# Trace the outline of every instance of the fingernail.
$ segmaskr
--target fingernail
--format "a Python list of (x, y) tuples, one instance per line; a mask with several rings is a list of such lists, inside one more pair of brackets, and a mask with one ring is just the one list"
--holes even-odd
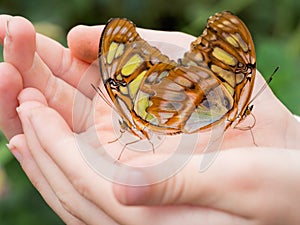
[(18, 161), (21, 162), (22, 158), (22, 157), (21, 153), (17, 150), (16, 146), (12, 145), (14, 144), (9, 143), (5, 145), (7, 146), (7, 147)]
[(20, 113), (21, 109), (20, 111), (20, 106), (16, 107), (16, 109), (17, 113)]
[[(24, 112), (23, 108), (20, 104), (20, 106), (16, 107), (16, 112), (18, 113), (19, 117), (23, 116)], [(25, 113), (26, 116), (28, 113)], [(27, 112), (26, 109), (25, 112)], [(30, 110), (29, 113), (31, 112)]]
[(24, 118), (22, 117), (22, 115), (23, 117), (22, 112), (21, 106), (17, 106), (19, 107), (16, 107), (16, 111), (19, 116), (20, 119)]
[(4, 40), (6, 43), (10, 41), (11, 41), (11, 36), (9, 30), (9, 26), (10, 20), (9, 18), (6, 22), (6, 34)]

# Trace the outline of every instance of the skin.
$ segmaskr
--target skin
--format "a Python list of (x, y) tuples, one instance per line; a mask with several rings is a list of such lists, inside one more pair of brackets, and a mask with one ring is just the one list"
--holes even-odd
[[(98, 174), (88, 166), (77, 148), (78, 140), (93, 148), (93, 143), (89, 142), (80, 135), (88, 131), (95, 121), (90, 116), (96, 101), (96, 110), (103, 110), (96, 121), (98, 131), (102, 131), (104, 142), (112, 140), (111, 126), (107, 121), (110, 112), (108, 106), (95, 97), (95, 93), (90, 87), (90, 83), (97, 84), (100, 78), (97, 66), (91, 66), (97, 57), (99, 35), (104, 26), (77, 26), (68, 33), (68, 48), (63, 47), (55, 41), (36, 33), (31, 23), (24, 18), (0, 15), (0, 39), (4, 47), (4, 62), (0, 64), (0, 128), (9, 140), (8, 147), (19, 161), (25, 173), (52, 209), (68, 224), (229, 224), (300, 224), (300, 219), (298, 206), (300, 199), (300, 151), (300, 124), (274, 95), (268, 87), (255, 100), (253, 114), (257, 122), (252, 130), (257, 148), (253, 142), (250, 132), (232, 128), (226, 131), (222, 146), (223, 150), (211, 165), (205, 172), (199, 172), (199, 163), (204, 156), (196, 152), (182, 169), (170, 178), (159, 183), (145, 186), (132, 186), (115, 183)], [(155, 40), (166, 41), (187, 49), (194, 37), (178, 32), (167, 32), (138, 29), (145, 40)], [(122, 157), (122, 162), (144, 165), (163, 159), (170, 149), (159, 149), (154, 154), (136, 155), (128, 151)], [(127, 171), (128, 183), (148, 183), (155, 175), (137, 169)], [(79, 93), (79, 103), (85, 105), (73, 114), (73, 97)], [(113, 142), (109, 147), (112, 155), (117, 156), (123, 146)], [(264, 80), (258, 72), (254, 92), (264, 85)], [(91, 75), (85, 81), (82, 77), (86, 70), (91, 70)], [(74, 132), (79, 135), (79, 139), (74, 139)], [(117, 171), (117, 175), (124, 171)]]

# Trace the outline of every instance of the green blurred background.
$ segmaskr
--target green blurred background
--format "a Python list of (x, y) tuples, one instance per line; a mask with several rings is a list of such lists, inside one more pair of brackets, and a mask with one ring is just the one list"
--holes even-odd
[[(154, 0), (150, 1), (134, 0), (67, 0), (63, 1), (55, 0), (48, 1), (42, 0), (0, 0), (0, 14), (22, 15), (33, 22), (37, 30), (59, 41), (65, 45), (65, 37), (69, 29), (78, 24), (85, 24), (89, 25), (104, 24), (110, 17), (127, 17), (141, 27), (153, 29), (172, 30), (178, 30), (198, 36), (202, 31), (208, 17), (218, 11), (229, 10), (238, 15), (247, 25), (252, 33), (256, 47), (258, 68), (266, 78), (272, 73), (275, 67), (280, 66), (280, 70), (270, 85), (277, 96), (293, 113), (300, 115), (300, 105), (299, 101), (300, 91), (300, 76), (299, 72), (300, 56), (300, 0), (225, 0), (221, 1), (213, 0)], [(17, 224), (15, 225), (63, 224), (57, 216), (53, 213), (28, 181), (17, 162), (13, 158), (5, 146), (6, 141), (2, 134), (0, 136), (0, 224), (4, 225)]]

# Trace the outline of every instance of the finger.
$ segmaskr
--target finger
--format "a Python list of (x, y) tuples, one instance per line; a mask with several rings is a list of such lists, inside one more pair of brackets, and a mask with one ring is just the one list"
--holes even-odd
[(46, 96), (41, 95), (41, 94), (37, 89), (33, 88), (26, 88), (21, 91), (18, 97), (19, 103), (20, 104), (31, 101), (34, 101), (39, 102), (46, 106), (48, 105), (47, 101), (45, 97)]
[[(213, 209), (219, 211), (226, 212), (231, 215), (246, 219), (251, 225), (253, 221), (264, 221), (263, 224), (273, 224), (285, 217), (286, 213), (290, 213), (290, 205), (297, 205), (299, 193), (299, 189), (290, 187), (297, 187), (299, 182), (296, 182), (300, 172), (299, 159), (300, 153), (296, 150), (258, 148), (254, 149), (234, 149), (222, 152), (222, 153), (206, 172), (200, 173), (197, 170), (197, 164), (200, 164), (199, 157), (197, 162), (193, 159), (185, 168), (173, 177), (162, 183), (141, 188), (117, 185), (114, 190), (115, 194), (122, 203), (133, 205), (180, 205), (185, 204)], [(147, 174), (141, 175), (133, 177), (127, 177), (133, 182), (139, 182), (135, 179), (147, 179)], [(147, 163), (145, 159), (143, 164)], [(297, 218), (293, 216), (288, 218)]]
[[(70, 85), (66, 82), (54, 76), (52, 72), (35, 51), (35, 32), (31, 23), (25, 19), (20, 17), (13, 17), (8, 23), (8, 31), (9, 35), (5, 39), (4, 47), (5, 59), (8, 62), (14, 65), (21, 73), (23, 80), (24, 87), (33, 87), (38, 89), (45, 95), (49, 105), (59, 111), (66, 120), (70, 127), (79, 131), (87, 126), (89, 126), (84, 123), (89, 120), (87, 118), (91, 109), (91, 101), (75, 88)], [(80, 104), (86, 107), (79, 107)], [(23, 45), (24, 41), (27, 45)]]
[[(95, 61), (98, 58), (99, 44), (100, 37), (104, 26), (88, 26), (80, 25), (71, 29), (69, 33), (67, 38), (69, 47), (73, 55), (82, 61), (90, 63)], [(168, 32), (152, 30), (147, 29), (137, 28), (137, 32), (147, 41), (152, 41), (159, 45), (160, 47), (164, 47), (157, 42), (166, 43), (174, 46), (175, 45), (179, 47), (184, 49), (188, 49), (190, 44), (195, 38), (191, 35), (186, 34), (179, 32)]]
[(79, 87), (77, 88), (90, 97), (91, 97), (95, 94), (90, 86), (91, 83), (98, 83), (99, 79), (97, 66), (91, 66), (90, 63), (84, 63), (83, 61), (79, 60), (70, 53), (69, 49), (65, 48), (60, 44), (53, 40), (40, 34), (36, 34), (33, 26), (27, 19), (20, 17), (13, 17), (5, 15), (1, 15), (0, 20), (0, 38), (2, 45), (5, 39), (6, 47), (4, 50), (4, 55), (5, 61), (12, 63), (19, 71), (23, 72), (29, 70), (33, 63), (35, 49), (54, 75), (62, 79), (74, 87)]
[(31, 182), (39, 192), (47, 203), (62, 220), (68, 224), (81, 224), (81, 222), (67, 211), (65, 209), (62, 205), (54, 192), (49, 185), (32, 156), (30, 152), (26, 143), (25, 137), (22, 133), (22, 135), (18, 135), (13, 137), (8, 145), (9, 149), (13, 153), (20, 163), (24, 171), (28, 177)]
[(83, 62), (91, 63), (95, 61), (98, 57), (99, 43), (101, 33), (104, 27), (105, 26), (90, 26), (78, 25), (71, 29), (68, 34), (67, 39), (68, 45), (72, 54), (73, 55), (80, 60), (85, 61)]
[(3, 52), (4, 60), (10, 63), (16, 67), (20, 72), (27, 71), (30, 69), (33, 63), (33, 58), (36, 48), (35, 37), (35, 33), (33, 25), (27, 20), (21, 17), (13, 17), (6, 21), (5, 20), (6, 30), (5, 29), (6, 35), (4, 39), (4, 48)]
[[(87, 220), (96, 224), (102, 221), (99, 217), (107, 214), (116, 220), (129, 221), (127, 224), (141, 224), (141, 218), (135, 218), (134, 215), (142, 214), (147, 214), (140, 209), (129, 210), (124, 207), (120, 207), (120, 204), (113, 198), (110, 182), (103, 180), (100, 176), (90, 169), (83, 158), (79, 147), (82, 146), (81, 140), (73, 134), (59, 115), (52, 110), (42, 105), (32, 105), (33, 102), (24, 102), (19, 109), (19, 113), (29, 145), (33, 157), (46, 179), (55, 193), (59, 193), (58, 197), (68, 211), (74, 215), (78, 214), (83, 221)], [(94, 212), (92, 201), (104, 212)], [(66, 178), (73, 184), (71, 188), (65, 180)], [(103, 224), (111, 224), (108, 222), (103, 222)], [(34, 133), (32, 130), (32, 125), (34, 128)], [(82, 195), (86, 199), (81, 199)], [(125, 221), (121, 223), (126, 225)], [(79, 193), (76, 193), (73, 188)], [(50, 157), (48, 160), (48, 153)], [(94, 216), (90, 215), (96, 213)], [(106, 217), (104, 221), (108, 220)], [(87, 144), (85, 147), (88, 148)]]
[(17, 97), (19, 93), (22, 89), (22, 80), (21, 76), (17, 70), (10, 64), (3, 62), (5, 63), (0, 63), (0, 116), (1, 114), (0, 121), (0, 128), (8, 139), (9, 139), (13, 136), (22, 132), (22, 129), (19, 118), (16, 111), (16, 107), (18, 106), (18, 102)]
[[(191, 205), (212, 208), (216, 210), (225, 211), (235, 215), (250, 216), (248, 212), (254, 212), (253, 208), (257, 206), (255, 202), (258, 198), (253, 198), (260, 186), (265, 184), (263, 171), (270, 171), (263, 167), (271, 166), (265, 163), (268, 152), (245, 149), (238, 149), (234, 150), (223, 151), (205, 172), (199, 172), (200, 164), (203, 156), (194, 156), (190, 162), (181, 171), (165, 181), (160, 183), (147, 186), (136, 187), (127, 185), (114, 185), (114, 194), (121, 203), (128, 205)], [(143, 173), (136, 173), (139, 175), (133, 174), (127, 178), (132, 183), (140, 183), (152, 179), (155, 174)], [(145, 165), (150, 161), (148, 156), (137, 161)]]
[[(40, 61), (39, 56), (35, 57), (36, 47), (36, 38), (35, 31), (33, 25), (29, 21), (24, 18), (20, 17), (13, 17), (6, 21), (6, 34), (4, 42), (4, 48), (3, 52), (5, 61), (13, 65), (20, 73), (23, 77), (24, 86), (32, 86), (37, 85), (38, 82), (42, 89), (46, 88), (45, 87), (46, 81), (43, 81), (41, 74), (30, 74), (29, 71), (37, 71), (32, 67), (36, 66), (34, 61)], [(47, 75), (44, 80), (48, 80), (51, 74), (49, 70), (46, 66), (43, 66), (43, 70), (40, 68), (38, 72), (42, 72), (48, 74)], [(37, 64), (42, 67), (41, 63)]]
[[(59, 78), (63, 80), (67, 83), (81, 91), (82, 93), (90, 98), (94, 97), (95, 91), (91, 88), (91, 84), (98, 84), (100, 79), (99, 74), (99, 68), (97, 64), (94, 60), (87, 62), (82, 59), (78, 59), (76, 55), (71, 51), (52, 39), (40, 34), (37, 34), (37, 51), (39, 55), (43, 61), (49, 68), (54, 75)], [(85, 48), (89, 47), (85, 45), (85, 41), (79, 44)], [(85, 35), (80, 37), (88, 37), (86, 33)], [(86, 50), (87, 53), (90, 50)]]
[[(72, 184), (73, 187), (87, 199), (93, 202), (107, 214), (122, 224), (153, 224), (153, 222), (157, 224), (168, 221), (172, 224), (183, 224), (179, 220), (182, 216), (189, 217), (190, 225), (194, 221), (198, 221), (206, 217), (209, 210), (193, 209), (189, 207), (183, 208), (178, 207), (154, 208), (133, 208), (121, 207), (112, 196), (111, 184), (100, 177), (89, 168), (83, 159), (81, 153), (77, 150), (78, 146), (82, 146), (79, 140), (75, 140), (73, 135), (58, 115), (48, 108), (34, 107), (35, 108), (27, 108), (28, 117), (30, 121), (30, 126), (34, 126), (34, 133), (27, 132), (28, 138), (37, 137), (38, 143), (29, 141), (29, 145), (34, 158), (43, 174), (46, 178), (53, 190), (57, 190), (56, 193), (63, 193), (64, 196), (58, 195), (58, 198), (63, 202), (65, 207), (73, 214), (77, 214), (84, 222), (87, 216), (90, 222), (99, 222), (99, 212), (93, 216), (94, 210), (88, 208), (91, 206), (72, 198), (76, 197), (72, 190), (64, 189), (69, 185), (64, 183), (60, 185), (56, 182), (62, 181), (65, 177), (60, 177), (60, 172), (64, 174)], [(28, 102), (21, 105), (22, 109), (20, 116), (22, 119), (25, 132), (29, 129), (25, 123), (24, 112), (25, 106), (32, 102)], [(48, 154), (55, 163), (55, 166), (48, 164), (47, 160)], [(216, 212), (218, 218), (227, 217), (224, 213), (220, 213)], [(196, 217), (192, 218), (188, 215), (193, 215), (199, 210)], [(60, 171), (55, 170), (57, 165)], [(157, 217), (159, 211), (162, 215)], [(54, 188), (58, 185), (60, 188)], [(82, 210), (81, 206), (86, 208)], [(47, 126), (43, 125), (47, 122)], [(86, 149), (89, 146), (85, 145)], [(47, 157), (43, 155), (46, 153)]]
[(185, 52), (189, 51), (191, 42), (195, 40), (196, 39), (194, 36), (180, 32), (170, 32), (137, 28), (137, 32), (140, 34), (143, 39), (147, 41), (153, 46), (159, 49), (161, 53), (167, 56), (171, 59), (176, 61), (184, 56)]
[[(88, 224), (97, 224), (97, 221), (104, 221), (104, 224), (115, 224), (115, 222), (91, 202), (86, 199), (77, 192), (64, 174), (60, 169), (46, 153), (43, 149), (36, 135), (36, 131), (32, 128), (30, 120), (34, 114), (33, 111), (38, 111), (40, 115), (44, 113), (47, 118), (43, 123), (53, 123), (57, 130), (63, 130), (68, 135), (63, 140), (56, 140), (58, 145), (54, 144), (55, 148), (59, 148), (60, 151), (67, 147), (70, 141), (74, 139), (73, 134), (61, 117), (51, 109), (47, 108), (43, 104), (36, 102), (26, 102), (19, 106), (18, 110), (22, 123), (26, 140), (33, 158), (45, 178), (56, 195), (59, 201), (68, 212)], [(48, 136), (52, 141), (56, 139), (51, 131)], [(43, 129), (49, 131), (43, 124)], [(73, 158), (70, 154), (68, 157)], [(53, 120), (58, 119), (58, 122)]]
[[(195, 207), (187, 207), (183, 208), (179, 207), (173, 207), (159, 207), (158, 208), (152, 207), (147, 210), (143, 209), (139, 214), (133, 213), (131, 217), (133, 222), (127, 223), (122, 219), (122, 224), (154, 224), (171, 224), (173, 225), (186, 223), (189, 224), (199, 224), (199, 221), (205, 221), (205, 225), (214, 224), (233, 224), (232, 221), (238, 221), (238, 224), (247, 224), (245, 220), (228, 214), (210, 209), (201, 208), (200, 210)], [(9, 145), (10, 149), (18, 159), (23, 169), (32, 183), (37, 189), (51, 208), (59, 215), (66, 224), (80, 224), (83, 222), (68, 212), (61, 203), (59, 198), (57, 198), (56, 193), (62, 190), (53, 190), (49, 185), (43, 174), (32, 156), (26, 144), (24, 135), (20, 135), (12, 138)], [(119, 216), (121, 214), (116, 207), (116, 212)], [(56, 175), (55, 179), (60, 179), (60, 177)], [(113, 223), (104, 223), (107, 224), (115, 224)]]
[(1, 16), (0, 14), (0, 44), (3, 45), (5, 36), (6, 36), (6, 33), (7, 21), (13, 17), (9, 15), (2, 14)]

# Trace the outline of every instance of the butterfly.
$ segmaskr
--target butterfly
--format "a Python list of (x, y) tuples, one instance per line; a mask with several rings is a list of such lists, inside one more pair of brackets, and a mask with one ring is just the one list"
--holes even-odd
[(190, 46), (190, 50), (185, 53), (183, 57), (177, 61), (171, 60), (157, 48), (152, 46), (140, 37), (136, 30), (136, 26), (126, 18), (114, 18), (108, 21), (101, 35), (99, 47), (99, 60), (100, 72), (103, 84), (115, 109), (121, 117), (121, 126), (140, 139), (149, 139), (152, 133), (167, 135), (183, 133), (189, 134), (204, 130), (221, 123), (225, 123), (225, 129), (231, 126), (235, 126), (249, 114), (252, 108), (249, 104), (254, 84), (256, 68), (256, 60), (254, 44), (249, 31), (244, 23), (237, 16), (225, 10), (210, 17), (203, 32)]

